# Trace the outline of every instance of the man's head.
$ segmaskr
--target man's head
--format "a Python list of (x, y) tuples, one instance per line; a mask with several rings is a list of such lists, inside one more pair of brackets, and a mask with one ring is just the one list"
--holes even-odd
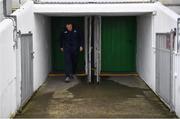
[(73, 24), (72, 23), (68, 23), (66, 24), (66, 28), (68, 31), (72, 31), (73, 29)]

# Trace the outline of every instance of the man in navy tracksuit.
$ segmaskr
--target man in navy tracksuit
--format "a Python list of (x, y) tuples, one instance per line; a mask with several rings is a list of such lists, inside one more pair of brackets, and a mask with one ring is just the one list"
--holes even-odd
[(79, 50), (81, 53), (83, 50), (83, 37), (79, 30), (74, 28), (73, 29), (73, 24), (71, 23), (67, 23), (66, 25), (66, 29), (61, 33), (60, 44), (60, 49), (63, 53), (64, 51), (64, 56), (65, 70), (65, 74), (66, 76), (65, 81), (68, 82), (72, 79), (75, 78), (76, 78), (75, 73), (76, 73), (76, 69), (78, 57)]

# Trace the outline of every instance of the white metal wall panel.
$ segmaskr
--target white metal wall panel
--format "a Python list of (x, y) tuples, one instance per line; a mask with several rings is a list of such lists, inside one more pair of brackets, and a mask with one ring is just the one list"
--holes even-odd
[(145, 2), (152, 2), (155, 0), (37, 0), (37, 2), (41, 2), (56, 3), (118, 3), (116, 2), (120, 3), (119, 2), (125, 3), (129, 2), (128, 3), (136, 2), (134, 3)]
[(173, 40), (170, 33), (166, 33), (162, 34), (163, 33), (156, 35), (156, 78), (157, 84), (156, 82), (157, 92), (160, 96), (170, 107), (171, 109), (174, 108), (170, 106), (172, 106), (172, 80), (171, 76), (172, 66), (172, 57), (171, 57), (173, 45)]
[[(180, 16), (160, 3), (159, 2), (155, 4), (155, 5), (157, 9), (156, 11), (157, 11), (155, 15), (154, 16), (154, 26), (153, 24), (154, 28), (153, 31), (156, 33), (166, 33), (171, 31), (172, 29), (177, 28), (177, 21)], [(172, 76), (173, 74), (172, 79), (173, 77), (172, 81), (173, 85), (172, 102), (174, 106), (175, 104), (175, 111), (178, 116), (180, 116), (180, 100), (179, 102), (180, 97), (179, 93), (180, 93), (179, 89), (180, 85), (180, 82), (178, 82), (180, 78), (179, 75), (178, 68), (176, 67), (180, 67), (178, 62), (180, 61), (177, 61), (178, 57), (176, 55), (176, 50), (175, 52), (174, 57), (175, 61), (173, 67), (174, 70)], [(152, 46), (155, 47), (154, 45)], [(156, 43), (152, 43), (154, 44)], [(176, 45), (175, 46), (176, 48)]]
[(32, 34), (26, 34), (21, 36), (21, 62), (22, 72), (21, 89), (21, 99), (22, 105), (23, 105), (29, 100), (33, 93), (33, 59), (32, 55), (33, 51), (32, 42)]

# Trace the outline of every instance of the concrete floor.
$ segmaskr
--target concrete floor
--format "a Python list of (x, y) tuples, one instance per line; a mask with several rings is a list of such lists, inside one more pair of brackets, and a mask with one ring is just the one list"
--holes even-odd
[(96, 85), (91, 85), (87, 84), (86, 79), (82, 78), (77, 80), (74, 80), (70, 83), (64, 83), (64, 77), (49, 77), (46, 83), (45, 82), (42, 86), (29, 102), (23, 109), (22, 112), (17, 114), (15, 118), (40, 117), (44, 118), (47, 117), (60, 117), (64, 118), (66, 117), (70, 118), (74, 117), (78, 118), (82, 117), (89, 118), (99, 117), (103, 118), (124, 117), (132, 118), (130, 117), (143, 118), (172, 118), (177, 116), (173, 113), (169, 112), (169, 110), (159, 99), (146, 85), (144, 82), (137, 77), (106, 77), (102, 78), (102, 81), (100, 85), (94, 84)]

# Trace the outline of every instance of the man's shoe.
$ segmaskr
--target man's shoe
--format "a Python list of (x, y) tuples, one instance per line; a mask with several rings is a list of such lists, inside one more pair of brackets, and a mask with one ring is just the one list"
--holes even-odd
[(78, 79), (76, 75), (72, 75), (73, 79), (77, 80)]
[(70, 82), (70, 78), (68, 77), (66, 77), (65, 79), (65, 83), (66, 81), (67, 83)]

